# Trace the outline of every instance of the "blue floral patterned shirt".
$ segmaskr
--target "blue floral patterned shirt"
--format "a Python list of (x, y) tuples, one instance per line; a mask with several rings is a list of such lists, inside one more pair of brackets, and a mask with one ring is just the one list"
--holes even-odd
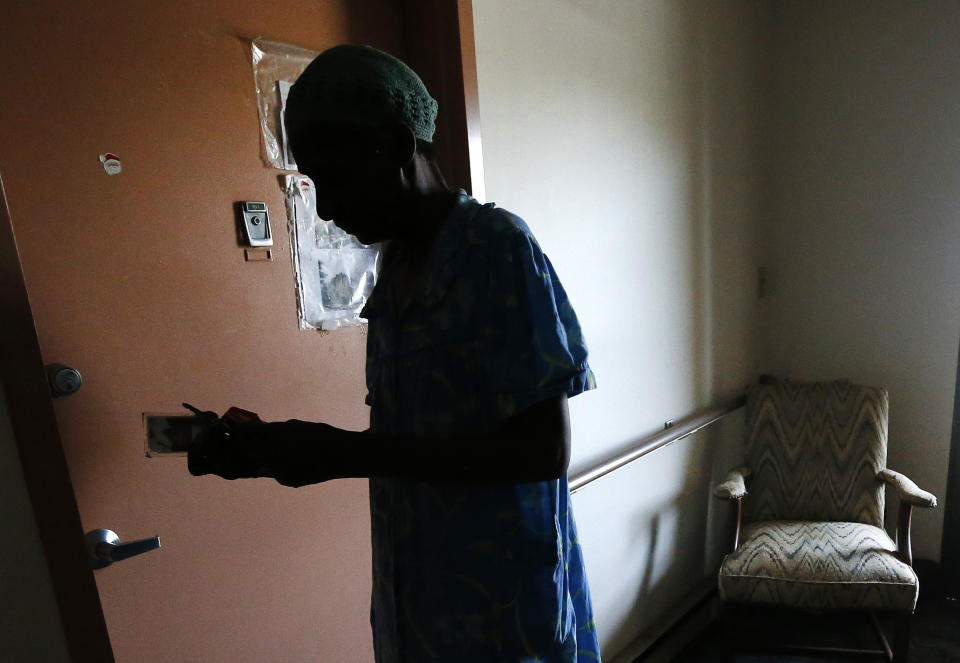
[[(566, 475), (559, 480), (526, 483), (472, 484), (385, 478), (370, 479), (373, 550), (372, 620), (377, 663), (534, 663), (594, 663), (600, 659), (588, 587), (571, 506)], [(492, 432), (509, 417), (542, 400), (564, 394), (574, 396), (595, 386), (579, 324), (553, 268), (523, 220), (491, 204), (482, 205), (461, 190), (453, 210), (444, 222), (408, 304), (399, 311), (386, 289), (393, 264), (388, 246), (380, 279), (362, 314), (368, 321), (367, 380), (372, 432), (386, 435), (451, 436)]]

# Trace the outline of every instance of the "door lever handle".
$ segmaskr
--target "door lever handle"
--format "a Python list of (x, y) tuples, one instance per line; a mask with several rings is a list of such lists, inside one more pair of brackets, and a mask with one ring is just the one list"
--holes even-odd
[(104, 568), (114, 562), (123, 560), (161, 547), (160, 537), (156, 536), (121, 544), (118, 535), (113, 531), (106, 529), (95, 529), (85, 534), (85, 542), (88, 552), (88, 561), (92, 569)]

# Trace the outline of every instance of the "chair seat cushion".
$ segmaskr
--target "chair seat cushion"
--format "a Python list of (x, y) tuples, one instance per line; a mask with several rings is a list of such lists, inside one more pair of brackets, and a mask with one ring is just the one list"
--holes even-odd
[(759, 603), (812, 610), (874, 609), (896, 611), (913, 611), (918, 596), (918, 579), (912, 568), (895, 557), (896, 546), (883, 529), (865, 524), (846, 522), (767, 521), (748, 524), (743, 528), (740, 548), (725, 557), (719, 575), (719, 592), (722, 600), (739, 603)]

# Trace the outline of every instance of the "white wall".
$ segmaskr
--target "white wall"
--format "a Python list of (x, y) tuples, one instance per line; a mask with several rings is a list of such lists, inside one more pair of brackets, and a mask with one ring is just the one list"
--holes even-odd
[[(891, 398), (889, 464), (944, 499), (950, 438), (960, 319), (960, 5), (951, 0), (919, 2), (779, 2), (774, 24), (771, 182), (765, 252), (771, 293), (763, 303), (763, 369), (814, 378), (842, 377), (889, 387)], [(914, 554), (919, 557), (939, 559), (943, 507), (914, 514)]]
[(36, 525), (11, 427), (3, 389), (0, 384), (0, 530), (5, 538), (0, 548), (0, 654), (1, 660), (21, 663), (67, 663), (70, 659), (50, 575)]
[[(759, 9), (751, 2), (592, 0), (474, 0), (482, 136), (487, 198), (525, 218), (556, 266), (583, 325), (600, 389), (570, 401), (574, 438), (572, 473), (721, 397), (738, 391), (755, 376), (758, 173), (758, 47)], [(723, 523), (709, 497), (710, 477), (737, 456), (736, 420), (719, 429), (664, 449), (578, 493), (574, 500), (605, 655), (611, 657), (649, 629), (719, 563), (715, 529)]]

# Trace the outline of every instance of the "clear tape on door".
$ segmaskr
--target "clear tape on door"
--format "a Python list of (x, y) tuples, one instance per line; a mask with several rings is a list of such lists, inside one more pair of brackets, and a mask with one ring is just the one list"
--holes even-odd
[(380, 245), (366, 245), (330, 221), (323, 220), (317, 213), (315, 188), (312, 181), (304, 175), (287, 175), (285, 179), (292, 259), (294, 270), (300, 328), (330, 330), (345, 325), (358, 325), (366, 322), (361, 316), (361, 312), (375, 285), (380, 269)]
[(290, 151), (282, 118), (288, 89), (318, 53), (304, 48), (257, 38), (251, 45), (253, 70), (261, 132), (261, 156), (266, 166), (284, 170), (296, 170), (297, 166)]

